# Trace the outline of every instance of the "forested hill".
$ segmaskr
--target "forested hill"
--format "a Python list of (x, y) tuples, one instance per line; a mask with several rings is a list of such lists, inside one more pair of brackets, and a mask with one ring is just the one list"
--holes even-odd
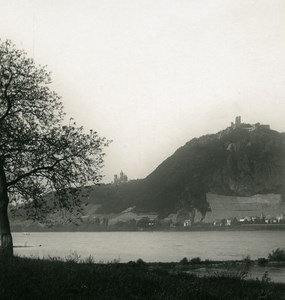
[(193, 139), (180, 148), (171, 156), (159, 165), (156, 170), (144, 179), (117, 185), (103, 185), (92, 190), (88, 201), (102, 204), (101, 212), (118, 212), (135, 205), (137, 211), (156, 211), (163, 215), (176, 210), (182, 206), (194, 207), (205, 213), (207, 209), (206, 192), (212, 192), (224, 195), (250, 196), (255, 194), (278, 193), (285, 194), (285, 135), (261, 125), (240, 124), (226, 129), (215, 134), (207, 135)]

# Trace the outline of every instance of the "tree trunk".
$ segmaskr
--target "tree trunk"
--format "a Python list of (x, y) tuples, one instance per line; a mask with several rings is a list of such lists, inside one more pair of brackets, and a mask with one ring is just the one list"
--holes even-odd
[(7, 185), (6, 178), (4, 170), (3, 162), (0, 161), (0, 234), (1, 238), (0, 253), (0, 258), (3, 257), (12, 257), (13, 255), (13, 243), (12, 238), (9, 221), (8, 214), (8, 205), (9, 201), (7, 189)]

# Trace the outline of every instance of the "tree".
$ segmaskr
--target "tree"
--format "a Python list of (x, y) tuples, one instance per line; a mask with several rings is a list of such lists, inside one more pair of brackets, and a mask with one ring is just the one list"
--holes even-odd
[[(58, 95), (49, 88), (51, 81), (50, 76), (45, 67), (37, 67), (32, 59), (28, 58), (25, 52), (17, 49), (10, 41), (0, 42), (0, 223), (1, 245), (0, 249), (1, 255), (13, 256), (13, 245), (8, 216), (8, 205), (15, 208), (16, 204), (25, 205), (29, 212), (29, 216), (35, 219), (44, 218), (45, 213), (64, 208), (70, 211), (80, 207), (80, 202), (77, 196), (78, 187), (92, 183), (97, 183), (101, 180), (100, 170), (103, 166), (104, 148), (110, 142), (98, 136), (97, 132), (92, 131), (85, 133), (82, 127), (76, 127), (75, 122), (64, 123), (65, 117), (62, 104)], [(44, 194), (51, 192), (53, 196), (47, 200)]]

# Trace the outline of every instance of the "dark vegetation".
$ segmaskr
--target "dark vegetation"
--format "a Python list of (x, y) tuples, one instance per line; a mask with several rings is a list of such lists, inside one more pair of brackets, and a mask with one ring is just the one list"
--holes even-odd
[(273, 249), (271, 253), (269, 253), (268, 258), (258, 258), (257, 263), (258, 261), (258, 265), (262, 265), (260, 266), (266, 265), (271, 262), (285, 262), (285, 249), (278, 248), (274, 250)]
[(234, 275), (227, 273), (218, 273), (212, 276), (201, 278), (181, 272), (162, 268), (162, 264), (148, 264), (141, 260), (122, 264), (117, 263), (99, 264), (94, 264), (91, 258), (83, 262), (79, 262), (77, 257), (72, 257), (65, 262), (55, 258), (47, 260), (20, 258), (15, 257), (9, 260), (0, 260), (0, 299), (7, 299), (109, 299), (210, 299), (275, 299), (273, 300), (284, 299), (285, 285), (272, 283), (265, 277), (261, 280), (243, 280), (242, 274), (238, 273)]
[(201, 262), (201, 258), (199, 257), (191, 258), (193, 259), (189, 260), (187, 259), (189, 258), (185, 257), (179, 262), (183, 265), (186, 265), (191, 264), (195, 265), (196, 264), (200, 264)]
[(268, 255), (268, 260), (271, 261), (281, 261), (285, 262), (285, 249), (282, 249), (278, 248), (274, 250)]

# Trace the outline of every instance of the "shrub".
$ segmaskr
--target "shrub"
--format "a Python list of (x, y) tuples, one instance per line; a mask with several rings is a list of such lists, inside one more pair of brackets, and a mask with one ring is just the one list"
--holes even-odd
[(268, 271), (266, 271), (262, 277), (261, 282), (265, 284), (267, 284), (271, 282), (271, 279), (268, 275)]
[(87, 264), (94, 264), (95, 262), (94, 258), (92, 257), (94, 256), (88, 255), (90, 256), (86, 258), (83, 262)]
[(250, 255), (248, 255), (244, 257), (243, 260), (244, 263), (249, 264), (252, 262), (251, 259)]
[(134, 266), (132, 267), (136, 266), (136, 262), (134, 261), (130, 261), (127, 263), (129, 266)]
[(180, 264), (181, 264), (185, 265), (189, 263), (188, 259), (185, 257), (184, 258), (180, 260)]
[(136, 262), (136, 263), (138, 266), (142, 266), (143, 267), (147, 265), (145, 261), (143, 261), (140, 257)]
[(268, 259), (264, 258), (258, 258), (257, 263), (258, 261), (258, 265), (264, 265), (268, 263)]
[(69, 253), (71, 254), (66, 255), (64, 260), (67, 262), (75, 263), (79, 263), (81, 260), (81, 256), (75, 251), (71, 252)]
[(242, 268), (238, 269), (234, 268), (227, 268), (229, 269), (224, 269), (215, 271), (212, 275), (213, 277), (221, 279), (230, 279), (239, 280), (243, 280), (248, 276), (248, 272), (247, 270)]
[(268, 259), (271, 261), (285, 261), (285, 249), (283, 249), (277, 248), (277, 249), (272, 251), (268, 256)]
[(201, 262), (201, 258), (199, 257), (194, 257), (196, 258), (192, 258), (190, 261), (191, 264), (200, 264)]

